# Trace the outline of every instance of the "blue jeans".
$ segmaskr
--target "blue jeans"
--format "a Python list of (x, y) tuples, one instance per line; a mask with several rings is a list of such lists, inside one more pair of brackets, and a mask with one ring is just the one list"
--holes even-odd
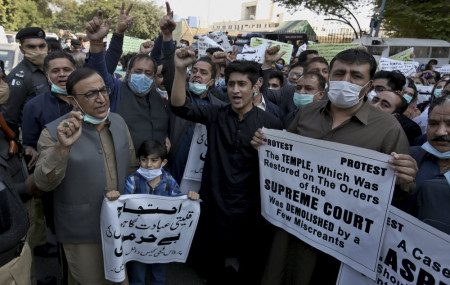
[(145, 285), (146, 271), (148, 266), (152, 267), (151, 268), (150, 277), (150, 281), (151, 285), (164, 285), (166, 278), (166, 264), (161, 263), (149, 264), (143, 263), (136, 261), (129, 261), (127, 264), (128, 277), (130, 285)]

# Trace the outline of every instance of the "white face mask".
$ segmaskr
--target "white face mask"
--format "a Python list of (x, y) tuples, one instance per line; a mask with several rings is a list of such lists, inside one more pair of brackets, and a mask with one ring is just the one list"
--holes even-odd
[(141, 167), (136, 171), (139, 173), (145, 178), (150, 181), (153, 180), (159, 176), (162, 175), (162, 171), (161, 168), (155, 169), (148, 169)]
[(361, 86), (345, 81), (330, 81), (330, 86), (328, 94), (329, 99), (333, 105), (339, 108), (345, 109), (350, 108), (358, 104), (363, 97), (359, 98), (360, 92), (370, 81), (368, 81), (365, 85)]
[(371, 91), (367, 94), (367, 96), (369, 101), (373, 101), (371, 100), (378, 94), (373, 90)]

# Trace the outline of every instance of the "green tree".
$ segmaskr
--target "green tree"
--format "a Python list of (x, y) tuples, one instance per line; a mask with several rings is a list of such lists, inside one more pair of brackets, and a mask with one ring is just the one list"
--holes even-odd
[[(85, 24), (97, 15), (97, 10), (102, 10), (105, 18), (112, 17), (112, 27), (115, 27), (122, 2), (122, 0), (85, 0), (80, 4), (75, 0), (54, 0), (54, 4), (58, 11), (54, 15), (55, 20), (53, 26), (54, 29), (60, 29), (69, 30), (73, 32), (85, 32)], [(133, 1), (134, 5), (130, 13), (133, 18), (133, 24), (127, 32), (127, 35), (144, 39), (149, 38), (153, 38), (158, 35), (159, 25), (159, 20), (163, 15), (163, 8), (157, 6), (152, 2)]]
[(17, 1), (13, 0), (0, 0), (0, 25), (4, 27), (5, 30), (15, 30), (14, 23), (14, 16), (17, 10)]
[[(450, 22), (449, 12), (450, 0), (437, 1), (431, 0), (388, 0), (386, 3), (382, 23), (382, 27), (386, 30), (389, 35), (399, 37), (430, 38), (450, 40), (449, 30)], [(354, 11), (359, 7), (371, 5), (375, 7), (381, 7), (382, 0), (279, 0), (274, 1), (289, 9), (296, 10), (303, 8), (307, 8), (319, 14), (334, 16), (337, 20), (353, 26), (354, 31), (358, 30), (350, 21), (352, 14), (348, 13)]]
[[(386, 3), (384, 14), (384, 19), (382, 23), (383, 28), (387, 31), (390, 36), (400, 37), (423, 38), (432, 38), (450, 41), (450, 34), (449, 30), (450, 24), (450, 19), (449, 15), (450, 9), (450, 0), (441, 1), (391, 0)], [(381, 0), (377, 0), (377, 4), (381, 6)]]

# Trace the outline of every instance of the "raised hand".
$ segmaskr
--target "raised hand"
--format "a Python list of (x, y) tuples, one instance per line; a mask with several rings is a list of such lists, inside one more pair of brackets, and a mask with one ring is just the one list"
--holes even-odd
[(216, 51), (218, 52), (214, 52), (212, 58), (212, 62), (216, 64), (225, 63), (227, 58), (227, 53), (222, 51)]
[(111, 19), (109, 18), (105, 21), (103, 18), (103, 13), (100, 9), (97, 13), (97, 16), (87, 23), (86, 24), (86, 33), (91, 43), (103, 43), (103, 39), (108, 33), (110, 29), (111, 23)]
[(139, 51), (140, 54), (150, 54), (154, 47), (154, 42), (149, 40), (150, 41), (148, 41), (141, 43)]
[(69, 148), (78, 140), (81, 135), (82, 131), (82, 119), (81, 112), (77, 111), (71, 111), (68, 118), (60, 123), (57, 128), (58, 143), (65, 148)]
[(166, 15), (164, 15), (161, 19), (159, 23), (162, 35), (163, 35), (163, 40), (166, 41), (170, 40), (172, 36), (172, 32), (174, 31), (176, 27), (176, 23), (173, 19), (173, 11), (172, 11), (168, 2), (166, 2)]
[(125, 11), (125, 2), (122, 2), (122, 5), (120, 10), (119, 19), (117, 23), (116, 30), (116, 31), (118, 34), (122, 34), (131, 26), (133, 22), (133, 18), (129, 16), (129, 14), (133, 6), (133, 3), (130, 3), (127, 9)]
[(236, 60), (238, 53), (239, 55), (239, 50), (237, 46), (233, 46), (233, 48), (232, 52), (227, 55), (227, 61), (226, 63), (228, 64)]
[(274, 46), (272, 46), (266, 49), (265, 53), (265, 57), (263, 65), (263, 68), (271, 68), (272, 64), (280, 59), (286, 52), (287, 51), (280, 52), (280, 46), (278, 45)]
[(195, 54), (191, 47), (185, 47), (176, 50), (175, 55), (174, 62), (175, 60), (175, 67), (178, 69), (184, 69), (184, 70), (195, 61)]

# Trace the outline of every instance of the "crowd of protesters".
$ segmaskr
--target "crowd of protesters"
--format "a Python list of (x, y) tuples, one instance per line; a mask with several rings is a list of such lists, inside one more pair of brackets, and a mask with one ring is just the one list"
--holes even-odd
[[(1, 139), (0, 188), (0, 284), (37, 284), (32, 255), (58, 253), (62, 284), (114, 284), (105, 279), (100, 230), (100, 209), (105, 196), (111, 200), (130, 194), (181, 195), (179, 186), (183, 178), (196, 122), (206, 125), (208, 145), (200, 191), (188, 193), (191, 200), (202, 199), (200, 219), (187, 262), (210, 284), (335, 284), (340, 263), (334, 258), (312, 247), (285, 231), (272, 225), (261, 216), (260, 185), (257, 148), (265, 142), (262, 128), (281, 129), (307, 137), (373, 150), (393, 156), (389, 163), (397, 175), (392, 205), (426, 221), (436, 221), (431, 225), (450, 235), (450, 74), (441, 74), (434, 69), (438, 61), (430, 60), (425, 69), (407, 77), (397, 71), (378, 71), (375, 59), (364, 48), (343, 50), (329, 62), (316, 51), (308, 49), (293, 57), (290, 65), (285, 64), (278, 45), (267, 48), (263, 63), (236, 60), (237, 50), (228, 53), (211, 47), (203, 58), (190, 45), (176, 46), (172, 35), (176, 26), (170, 6), (166, 3), (167, 13), (159, 21), (160, 33), (154, 41), (147, 41), (133, 54), (122, 54), (124, 36), (133, 23), (131, 15), (132, 5), (121, 7), (115, 27), (100, 12), (86, 24), (86, 35), (78, 38), (68, 33), (63, 43), (46, 41), (45, 31), (37, 27), (25, 28), (16, 33), (25, 59), (7, 75), (0, 69)], [(146, 284), (147, 275), (153, 284), (166, 284), (166, 274), (164, 265), (129, 262), (127, 266), (128, 277), (120, 284)], [(433, 86), (428, 100), (420, 100), (420, 85)], [(48, 244), (46, 233), (56, 235), (57, 245)], [(113, 33), (109, 46), (105, 51), (104, 39), (112, 29)], [(319, 269), (327, 267), (327, 275)]]

